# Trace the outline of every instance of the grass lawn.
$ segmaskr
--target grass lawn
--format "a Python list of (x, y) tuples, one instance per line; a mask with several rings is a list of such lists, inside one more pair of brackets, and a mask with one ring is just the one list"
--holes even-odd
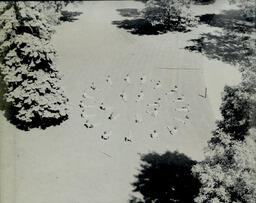
[[(10, 159), (3, 164), (10, 169), (3, 172), (6, 177), (15, 174), (14, 182), (16, 193), (16, 202), (23, 203), (47, 203), (51, 202), (60, 203), (118, 203), (127, 202), (132, 190), (131, 184), (138, 170), (140, 161), (140, 154), (154, 151), (160, 153), (177, 150), (196, 160), (201, 160), (203, 156), (203, 149), (219, 115), (220, 94), (225, 84), (238, 84), (240, 77), (238, 70), (232, 66), (216, 60), (211, 60), (199, 54), (190, 52), (184, 49), (189, 40), (197, 36), (202, 32), (206, 31), (210, 32), (214, 29), (201, 24), (195, 31), (187, 33), (171, 32), (159, 35), (134, 35), (112, 24), (113, 21), (126, 19), (128, 17), (121, 16), (117, 9), (131, 8), (139, 9), (143, 7), (142, 2), (132, 1), (98, 1), (92, 2), (85, 2), (74, 9), (83, 12), (77, 21), (65, 23), (58, 27), (52, 41), (57, 50), (58, 56), (56, 63), (58, 70), (63, 74), (62, 85), (69, 100), (70, 118), (59, 126), (47, 128), (46, 130), (34, 129), (28, 132), (17, 130), (2, 117), (1, 122), (1, 143), (2, 157), (9, 153)], [(96, 127), (88, 130), (83, 124), (79, 103), (85, 91), (91, 97), (88, 102), (94, 108), (86, 109)], [(223, 8), (218, 0), (215, 5), (210, 5), (209, 10), (218, 12)], [(160, 98), (156, 116), (152, 115), (152, 104)], [(202, 6), (198, 5), (193, 9), (199, 14), (207, 12)], [(178, 125), (178, 131), (171, 136), (167, 127), (172, 128)], [(101, 139), (101, 135), (105, 131), (111, 132), (108, 140)], [(183, 105), (189, 106), (189, 112), (180, 111)], [(124, 101), (120, 97), (121, 92), (126, 94), (128, 100)], [(200, 97), (208, 87), (208, 98)], [(112, 120), (107, 119), (112, 112), (118, 116)], [(100, 105), (102, 101), (108, 110), (101, 111)], [(157, 137), (151, 139), (150, 135), (156, 129)], [(125, 136), (130, 136), (132, 142), (124, 142)], [(12, 198), (8, 193), (4, 193), (3, 199)], [(90, 88), (92, 82), (96, 85), (96, 91)], [(177, 93), (169, 93), (177, 85)], [(134, 121), (139, 116), (141, 123), (136, 124)], [(139, 92), (143, 98), (137, 101)], [(14, 189), (10, 184), (6, 191)], [(111, 83), (105, 81), (110, 75)], [(6, 143), (15, 146), (9, 149)], [(178, 97), (182, 97), (182, 101), (178, 101)], [(189, 119), (184, 117), (189, 113)], [(128, 74), (128, 83), (125, 79)], [(159, 80), (162, 85), (157, 85)], [(145, 80), (139, 80), (143, 76)]]

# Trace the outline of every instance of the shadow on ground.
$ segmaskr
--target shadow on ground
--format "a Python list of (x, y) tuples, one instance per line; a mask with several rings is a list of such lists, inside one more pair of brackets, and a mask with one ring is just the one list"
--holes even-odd
[[(195, 4), (206, 5), (214, 3), (216, 0), (194, 0), (194, 2)], [(145, 3), (149, 0), (136, 0), (134, 1), (139, 1)]]
[(255, 30), (255, 25), (253, 20), (248, 18), (244, 17), (243, 12), (240, 10), (227, 10), (229, 11), (225, 11), (221, 14), (207, 14), (200, 16), (198, 16), (200, 20), (198, 21), (201, 23), (207, 24), (211, 26), (216, 27), (223, 28), (224, 30), (241, 33), (249, 33)]
[(194, 3), (197, 5), (207, 5), (215, 3), (216, 0), (194, 0)]
[(208, 25), (214, 27), (222, 28), (222, 32), (204, 33), (197, 39), (193, 39), (189, 41), (194, 45), (187, 46), (184, 48), (190, 51), (195, 51), (201, 53), (206, 56), (210, 59), (216, 59), (224, 62), (229, 64), (236, 65), (244, 66), (249, 65), (248, 57), (252, 57), (255, 53), (253, 46), (253, 39), (251, 38), (252, 34), (256, 29), (255, 29), (253, 21), (250, 19), (243, 17), (241, 10), (228, 10), (230, 11), (225, 11), (221, 14), (209, 14), (203, 15), (199, 17), (200, 23)]
[(200, 183), (197, 178), (192, 175), (191, 170), (192, 166), (197, 162), (192, 160), (184, 154), (176, 152), (167, 152), (164, 154), (160, 155), (156, 153), (151, 153), (140, 156), (142, 161), (141, 168), (138, 175), (136, 175), (136, 182), (132, 183), (134, 188), (133, 192), (140, 193), (141, 198), (136, 197), (135, 195), (131, 197), (129, 203), (160, 202), (158, 203), (181, 202), (183, 203), (188, 202), (193, 202), (193, 199), (197, 196), (200, 187)]
[(132, 34), (139, 35), (157, 35), (175, 31), (178, 32), (187, 32), (191, 31), (187, 27), (182, 25), (176, 21), (167, 26), (168, 25), (162, 25), (160, 24), (153, 26), (145, 19), (144, 19), (139, 10), (131, 8), (128, 8), (124, 9), (117, 9), (117, 10), (122, 17), (126, 17), (130, 19), (126, 19), (119, 21), (113, 21), (112, 24), (117, 26), (118, 28), (123, 29), (124, 29)]
[(118, 11), (121, 16), (126, 17), (139, 17), (140, 15), (140, 13), (138, 9), (130, 8), (125, 8), (123, 9), (116, 9), (116, 11)]
[(206, 56), (210, 59), (216, 59), (232, 65), (238, 65), (245, 66), (249, 65), (249, 57), (253, 56), (254, 50), (251, 45), (249, 36), (240, 36), (233, 33), (205, 33), (200, 35), (202, 36), (197, 39), (192, 39), (193, 45), (184, 47), (190, 51), (195, 51), (202, 54)]
[(62, 11), (61, 14), (60, 21), (67, 22), (75, 22), (73, 21), (78, 20), (77, 16), (79, 16), (84, 12), (80, 12), (66, 11)]
[(119, 28), (124, 29), (132, 34), (139, 35), (155, 35), (162, 34), (167, 32), (166, 28), (163, 26), (153, 26), (145, 20), (141, 18), (137, 18), (139, 19), (132, 19), (130, 20), (126, 19), (122, 21), (114, 21), (111, 23), (115, 25)]

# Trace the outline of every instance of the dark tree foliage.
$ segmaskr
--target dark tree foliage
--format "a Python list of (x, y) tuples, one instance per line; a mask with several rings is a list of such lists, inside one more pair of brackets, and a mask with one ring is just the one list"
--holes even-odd
[(138, 175), (136, 175), (137, 181), (131, 184), (134, 186), (134, 192), (139, 192), (143, 196), (143, 200), (134, 197), (129, 201), (134, 203), (143, 202), (149, 203), (152, 202), (165, 203), (172, 202), (187, 203), (191, 203), (198, 193), (199, 192), (200, 184), (197, 178), (196, 178), (191, 174), (191, 170), (192, 166), (197, 162), (192, 160), (184, 154), (176, 152), (167, 152), (161, 155), (156, 153), (152, 153), (146, 154), (141, 157), (142, 162), (140, 171)]
[[(251, 101), (248, 96), (243, 90), (240, 86), (236, 86), (232, 87), (228, 86), (225, 86), (224, 91), (222, 97), (222, 103), (220, 108), (223, 119), (219, 121), (217, 121), (217, 125), (218, 129), (215, 133), (219, 130), (220, 130), (229, 135), (234, 139), (239, 140), (244, 140), (245, 136), (247, 136), (249, 131), (252, 118), (255, 115), (251, 115), (253, 106)], [(212, 141), (212, 142), (216, 142), (215, 138), (213, 136)]]

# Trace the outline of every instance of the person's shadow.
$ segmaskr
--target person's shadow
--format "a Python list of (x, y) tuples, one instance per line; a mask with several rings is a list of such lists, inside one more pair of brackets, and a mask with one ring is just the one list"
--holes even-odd
[[(142, 161), (139, 173), (134, 177), (136, 177), (136, 181), (132, 183), (134, 195), (132, 195), (129, 201), (131, 203), (157, 202), (162, 203), (176, 202), (183, 203), (190, 203), (194, 202), (193, 199), (198, 195), (199, 189), (201, 185), (198, 179), (192, 175), (191, 170), (192, 166), (196, 164), (196, 161), (192, 160), (184, 154), (174, 151), (176, 152), (167, 152), (161, 155), (156, 153), (145, 154), (141, 156), (141, 161)], [(136, 196), (142, 196), (142, 199)]]

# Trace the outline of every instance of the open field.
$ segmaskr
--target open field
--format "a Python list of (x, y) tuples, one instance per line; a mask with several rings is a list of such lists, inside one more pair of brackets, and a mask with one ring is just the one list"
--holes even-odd
[[(70, 118), (59, 126), (47, 128), (46, 130), (34, 129), (28, 132), (17, 130), (1, 116), (1, 144), (2, 156), (9, 152), (10, 160), (15, 160), (15, 167), (12, 167), (13, 162), (6, 162), (5, 166), (10, 166), (10, 170), (3, 172), (7, 175), (15, 174), (16, 203), (47, 203), (51, 202), (60, 203), (118, 203), (127, 202), (132, 190), (131, 184), (139, 167), (140, 159), (140, 154), (154, 151), (160, 153), (177, 150), (184, 153), (194, 159), (199, 160), (203, 159), (203, 149), (219, 115), (220, 94), (225, 84), (238, 84), (240, 75), (236, 68), (215, 60), (210, 61), (205, 57), (199, 54), (189, 52), (184, 49), (190, 39), (202, 32), (210, 32), (214, 29), (201, 25), (192, 32), (184, 33), (168, 33), (160, 35), (134, 35), (113, 25), (113, 21), (125, 19), (116, 9), (134, 8), (139, 9), (143, 7), (142, 2), (130, 1), (101, 1), (97, 2), (86, 2), (73, 9), (84, 12), (77, 21), (70, 23), (65, 23), (58, 27), (55, 35), (52, 40), (57, 50), (58, 56), (56, 63), (58, 69), (63, 75), (62, 86), (69, 100)], [(89, 116), (89, 120), (95, 127), (91, 129), (84, 126), (84, 120), (81, 116), (82, 110)], [(215, 6), (209, 6), (209, 10), (218, 12), (225, 7), (218, 0)], [(195, 6), (195, 12), (200, 13), (207, 12), (202, 6)], [(7, 143), (12, 143), (15, 147), (14, 151), (5, 147)], [(84, 108), (78, 107), (86, 92)], [(109, 138), (101, 139), (104, 130), (108, 132)], [(205, 98), (199, 95), (203, 95), (206, 87), (209, 95)], [(107, 119), (113, 113), (113, 119)], [(132, 141), (125, 142), (125, 137)], [(6, 192), (6, 199), (10, 198)]]

